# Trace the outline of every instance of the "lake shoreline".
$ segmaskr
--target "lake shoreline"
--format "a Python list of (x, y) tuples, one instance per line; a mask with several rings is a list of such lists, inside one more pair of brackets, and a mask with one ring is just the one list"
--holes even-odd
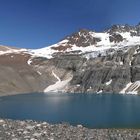
[[(111, 94), (113, 94), (117, 95), (115, 94), (124, 95), (136, 96), (140, 96), (139, 94), (129, 94), (115, 93), (73, 93), (69, 92), (71, 93), (62, 92), (58, 93), (54, 92), (52, 93), (38, 92), (32, 92), (32, 93), (43, 94), (41, 93), (48, 95), (58, 95), (71, 94), (89, 94), (102, 95)], [(26, 95), (30, 94), (32, 94), (28, 92), (22, 93), (18, 93), (14, 92), (12, 93), (0, 93), (0, 97), (12, 96), (19, 95), (25, 95), (28, 94)]]
[[(0, 97), (12, 96), (21, 95), (26, 95), (27, 93), (27, 95), (32, 93), (27, 92), (23, 93), (19, 93), (13, 92), (15, 93), (0, 93)], [(38, 93), (39, 94), (43, 92), (32, 92), (34, 93)]]
[(40, 122), (29, 120), (22, 121), (18, 120), (4, 119), (0, 119), (0, 139), (7, 140), (7, 139), (10, 140), (29, 139), (31, 140), (44, 139), (59, 140), (63, 139), (63, 140), (67, 139), (76, 140), (86, 140), (84, 139), (93, 140), (91, 139), (98, 140), (109, 140), (114, 139), (118, 140), (122, 139), (125, 140), (129, 140), (140, 139), (140, 129), (89, 129), (82, 126), (83, 125), (72, 126), (66, 123), (60, 124), (53, 124), (53, 125), (46, 122)]

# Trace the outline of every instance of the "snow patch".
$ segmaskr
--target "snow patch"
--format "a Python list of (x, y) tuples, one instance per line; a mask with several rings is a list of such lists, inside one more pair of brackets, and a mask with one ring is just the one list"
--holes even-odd
[(136, 91), (132, 91), (130, 92), (126, 92), (126, 94), (137, 95), (139, 93)]
[(103, 92), (103, 90), (101, 90), (96, 93), (99, 94)]
[(120, 93), (125, 94), (127, 89), (133, 84), (131, 82), (127, 84), (125, 88), (120, 91)]
[(69, 77), (68, 79), (61, 81), (61, 79), (52, 71), (53, 76), (58, 80), (55, 84), (49, 86), (45, 89), (44, 90), (45, 93), (52, 92), (57, 92), (65, 90), (64, 89), (70, 81), (71, 81), (72, 77)]
[(41, 75), (43, 74), (39, 71), (36, 72), (40, 75)]
[(75, 85), (78, 87), (80, 87), (80, 84)]
[(28, 65), (31, 65), (32, 61), (32, 58), (30, 58), (27, 62)]
[(132, 61), (129, 61), (129, 65), (131, 66), (132, 65)]
[(131, 82), (127, 84), (125, 88), (121, 91), (120, 92), (120, 93), (125, 94), (138, 94), (138, 90), (140, 87), (140, 81), (135, 81), (137, 82), (131, 83)]
[(123, 65), (123, 61), (120, 61), (120, 65)]
[(106, 82), (106, 85), (110, 85), (112, 82), (112, 78), (110, 81)]
[(49, 59), (53, 58), (53, 54), (56, 52), (59, 52), (55, 50), (54, 50), (49, 47), (45, 47), (45, 48), (38, 49), (30, 50), (29, 51), (30, 54), (35, 57), (44, 57)]
[(52, 71), (53, 76), (59, 81), (57, 82), (61, 82), (61, 79)]

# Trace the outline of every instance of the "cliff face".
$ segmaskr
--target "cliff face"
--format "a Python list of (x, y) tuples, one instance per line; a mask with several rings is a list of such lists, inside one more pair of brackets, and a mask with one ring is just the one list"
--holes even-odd
[(140, 91), (140, 46), (139, 25), (134, 27), (126, 25), (124, 26), (115, 25), (108, 30), (102, 33), (97, 33), (90, 31), (86, 30), (82, 30), (67, 37), (60, 42), (54, 45), (44, 48), (36, 50), (30, 50), (13, 48), (5, 46), (0, 46), (0, 94), (24, 93), (35, 92), (55, 92), (98, 93), (119, 93), (138, 94)]
[[(139, 46), (133, 46), (131, 47), (126, 49), (125, 51), (121, 49), (116, 51), (112, 54), (105, 56), (87, 59), (85, 58), (81, 55), (63, 55), (53, 58), (54, 59), (44, 61), (43, 65), (45, 65), (45, 67), (49, 67), (48, 73), (54, 70), (57, 75), (59, 75), (60, 79), (63, 80), (65, 79), (67, 73), (71, 72), (72, 74), (72, 79), (67, 86), (62, 89), (62, 91), (68, 92), (91, 93), (97, 93), (101, 92), (108, 93), (125, 93), (125, 92), (134, 94), (139, 92), (139, 70), (139, 59), (140, 56), (139, 51)], [(52, 67), (52, 69), (49, 68)]]
[(129, 48), (125, 53), (123, 50), (119, 50), (115, 52), (114, 53), (114, 54), (102, 57), (99, 57), (87, 60), (84, 64), (84, 66), (80, 67), (80, 74), (79, 71), (78, 73), (79, 69), (74, 73), (74, 77), (71, 83), (75, 88), (75, 85), (78, 85), (78, 87), (74, 89), (78, 92), (91, 92), (91, 93), (95, 92), (100, 93), (98, 92), (113, 93), (121, 93), (119, 92), (126, 93), (124, 92), (128, 90), (128, 92), (137, 91), (139, 87), (139, 85), (134, 91), (133, 88), (129, 90), (130, 89), (123, 90), (126, 86), (126, 85), (130, 83), (134, 83), (139, 80), (138, 75), (139, 75), (138, 72), (139, 66), (138, 62), (134, 63), (137, 59), (138, 59), (139, 55), (134, 55), (135, 51), (138, 46), (134, 46), (136, 47)]

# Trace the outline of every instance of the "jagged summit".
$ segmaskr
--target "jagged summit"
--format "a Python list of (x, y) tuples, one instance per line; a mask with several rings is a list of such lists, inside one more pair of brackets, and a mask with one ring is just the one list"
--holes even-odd
[(134, 26), (128, 24), (122, 25), (117, 24), (119, 25), (112, 25), (111, 28), (110, 28), (104, 32), (107, 32), (111, 34), (118, 33), (130, 32), (131, 36), (140, 36), (140, 23), (138, 23), (138, 24)]
[(97, 44), (97, 42), (101, 41), (101, 39), (97, 37), (95, 37), (92, 35), (90, 30), (82, 29), (80, 31), (75, 33), (65, 39), (69, 40), (68, 43), (68, 44), (73, 45), (85, 47)]

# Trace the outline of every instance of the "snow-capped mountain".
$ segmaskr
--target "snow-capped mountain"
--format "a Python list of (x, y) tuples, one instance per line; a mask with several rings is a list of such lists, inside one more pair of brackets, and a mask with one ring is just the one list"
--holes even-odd
[(8, 53), (27, 53), (33, 56), (34, 57), (44, 57), (49, 59), (54, 57), (55, 55), (64, 54), (87, 54), (82, 56), (88, 57), (88, 53), (90, 53), (90, 57), (96, 57), (99, 55), (106, 55), (106, 51), (107, 53), (110, 49), (112, 53), (113, 50), (121, 49), (135, 45), (139, 45), (140, 43), (140, 24), (139, 24), (135, 26), (130, 26), (126, 24), (127, 25), (114, 25), (110, 28), (102, 32), (97, 32), (84, 29), (81, 30), (68, 36), (59, 42), (53, 45), (41, 48), (42, 49), (23, 49), (13, 48), (5, 46), (0, 45), (0, 55), (2, 55)]
[(115, 93), (136, 94), (140, 94), (140, 24), (135, 26), (123, 25), (114, 25), (110, 28), (102, 32), (97, 32), (83, 29), (66, 37), (59, 42), (53, 45), (39, 49), (21, 49), (5, 46), (0, 45), (0, 94), (18, 93), (41, 92), (63, 92), (98, 93)]
[(65, 38), (61, 41), (56, 44), (40, 49), (32, 50), (29, 51), (36, 56), (40, 56), (44, 57), (51, 58), (55, 55), (61, 53), (78, 54), (91, 53), (93, 54), (89, 56), (96, 57), (97, 55), (95, 54), (99, 54), (104, 55), (107, 50), (110, 49), (116, 49), (114, 50), (128, 46), (136, 45), (140, 44), (140, 26), (139, 24), (135, 26), (123, 25), (125, 26), (118, 25), (114, 25), (109, 29), (101, 33), (96, 32), (87, 30), (81, 30)]

